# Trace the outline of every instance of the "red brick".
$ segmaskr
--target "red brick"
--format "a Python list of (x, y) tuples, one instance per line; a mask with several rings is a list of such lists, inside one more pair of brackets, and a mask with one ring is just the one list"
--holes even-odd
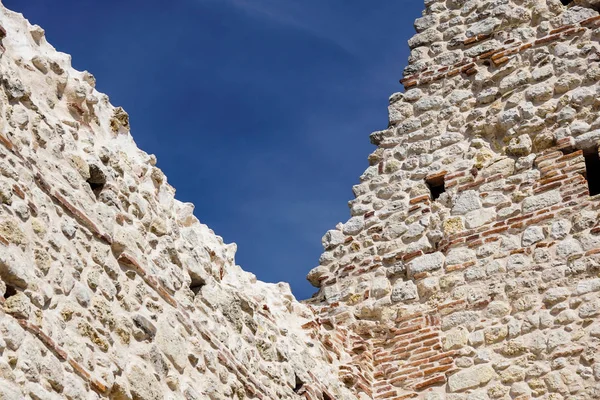
[(412, 205), (423, 202), (428, 201), (430, 200), (430, 196), (428, 194), (426, 195), (422, 195), (412, 199), (408, 203)]
[(582, 26), (586, 26), (592, 24), (596, 24), (594, 23), (600, 22), (600, 16), (596, 16), (584, 20), (580, 22), (581, 27)]
[(422, 390), (426, 388), (431, 386), (445, 384), (446, 380), (445, 376), (441, 375), (443, 376), (438, 376), (419, 383), (414, 386), (416, 390)]

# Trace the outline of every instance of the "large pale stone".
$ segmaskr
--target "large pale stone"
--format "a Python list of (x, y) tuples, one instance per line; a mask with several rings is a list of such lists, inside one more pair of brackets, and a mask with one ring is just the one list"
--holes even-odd
[(575, 239), (565, 239), (558, 244), (556, 248), (556, 252), (557, 256), (561, 258), (565, 258), (573, 254), (576, 254), (582, 252), (582, 248), (580, 242)]
[(529, 227), (523, 232), (522, 239), (522, 245), (525, 247), (531, 246), (531, 245), (543, 240), (545, 238), (543, 228), (538, 226), (532, 226), (534, 227)]
[(356, 235), (361, 232), (364, 226), (364, 224), (363, 217), (353, 217), (347, 222), (343, 225), (343, 234), (348, 235)]
[(464, 247), (459, 247), (461, 248), (456, 248), (449, 251), (446, 257), (446, 264), (449, 265), (460, 264), (475, 260), (476, 258), (476, 254), (474, 250)]
[(156, 343), (158, 347), (167, 357), (179, 371), (183, 370), (187, 364), (187, 343), (180, 333), (174, 329), (175, 323), (166, 319), (162, 319), (157, 326), (156, 335)]
[(551, 306), (565, 300), (569, 297), (570, 293), (569, 289), (565, 288), (550, 288), (545, 292), (543, 299), (544, 303)]
[(414, 259), (407, 264), (407, 270), (410, 275), (414, 275), (418, 273), (425, 272), (430, 272), (438, 270), (442, 268), (444, 263), (445, 258), (442, 252), (435, 252), (437, 253), (428, 254), (418, 257)]
[(322, 244), (325, 250), (332, 248), (334, 248), (339, 245), (343, 243), (345, 239), (345, 235), (341, 231), (337, 230), (330, 230), (322, 237)]
[(384, 297), (390, 293), (390, 284), (388, 279), (384, 276), (380, 276), (373, 279), (371, 283), (371, 295), (377, 299)]
[(476, 388), (481, 385), (486, 384), (497, 375), (491, 365), (487, 364), (476, 366), (460, 371), (455, 374), (450, 376), (448, 380), (448, 385), (450, 392), (459, 392), (468, 389)]
[(576, 291), (575, 291), (577, 295), (580, 295), (593, 292), (600, 291), (600, 278), (596, 278), (598, 279), (585, 280), (581, 281), (577, 284)]
[(554, 239), (564, 239), (569, 233), (571, 229), (571, 224), (568, 220), (560, 219), (552, 222), (550, 232), (550, 236)]
[(21, 392), (17, 386), (13, 383), (0, 379), (0, 399), (5, 400), (21, 400), (25, 398), (25, 397)]
[(160, 385), (149, 367), (145, 364), (137, 365), (139, 364), (134, 364), (129, 367), (126, 375), (130, 384), (130, 389), (133, 400), (161, 400), (163, 397), (160, 389)]
[(552, 190), (554, 191), (549, 191), (536, 196), (528, 197), (523, 200), (523, 204), (522, 209), (524, 213), (527, 213), (545, 208), (556, 204), (562, 201), (562, 196), (558, 190)]
[(391, 298), (392, 302), (399, 302), (418, 299), (417, 286), (411, 281), (398, 281), (393, 286)]
[(567, 332), (561, 329), (553, 329), (548, 335), (547, 344), (549, 353), (569, 343), (571, 339), (571, 335)]
[(465, 219), (466, 227), (470, 229), (477, 228), (486, 224), (494, 220), (496, 216), (496, 212), (492, 209), (483, 208), (476, 210), (470, 212), (465, 215)]
[(597, 147), (600, 141), (600, 129), (596, 129), (598, 130), (593, 130), (583, 134), (575, 138), (575, 144), (578, 149), (587, 150)]
[(466, 32), (467, 37), (474, 37), (472, 36), (491, 34), (501, 23), (500, 19), (492, 18), (486, 18), (481, 21), (474, 24), (469, 28)]
[(466, 345), (468, 341), (469, 333), (467, 329), (462, 327), (458, 327), (447, 332), (442, 341), (444, 351), (459, 349)]
[(0, 252), (0, 278), (9, 284), (21, 288), (27, 288), (29, 284), (33, 282), (33, 273), (31, 264), (27, 263), (23, 260), (23, 255), (19, 253), (17, 249), (6, 249)]
[(481, 208), (481, 202), (479, 194), (480, 193), (470, 190), (459, 194), (455, 200), (454, 205), (452, 209), (453, 214), (465, 214), (471, 211), (476, 210)]

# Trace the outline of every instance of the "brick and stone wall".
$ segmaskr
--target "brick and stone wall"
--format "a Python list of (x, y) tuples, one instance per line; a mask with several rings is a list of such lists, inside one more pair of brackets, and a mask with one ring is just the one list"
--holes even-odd
[(377, 148), (369, 158), (369, 166), (354, 189), (355, 199), (350, 202), (351, 218), (323, 236), (324, 254), (308, 279), (320, 290), (310, 302), (333, 327), (359, 335), (363, 341), (357, 352), (369, 351), (369, 359), (349, 360), (341, 371), (346, 384), (360, 394), (367, 385), (369, 399), (600, 399), (600, 243), (599, 198), (589, 191), (600, 179), (597, 163), (599, 141), (600, 17), (595, 9), (556, 1), (483, 1), (431, 0), (415, 25), (417, 33), (409, 42), (411, 56), (402, 81), (407, 91), (390, 96), (389, 128), (370, 135)]
[(0, 7), (0, 399), (138, 400), (179, 399), (302, 399), (313, 400), (422, 399), (427, 400), (600, 399), (600, 160), (597, 153), (600, 140), (600, 18), (595, 0), (502, 0), (426, 0), (424, 15), (415, 22), (416, 35), (409, 40), (411, 55), (402, 80), (406, 92), (390, 96), (388, 128), (370, 135), (375, 149), (350, 201), (350, 218), (323, 236), (324, 253), (307, 278), (319, 291), (308, 301), (297, 303), (286, 284), (264, 284), (235, 264), (235, 245), (227, 245), (193, 215), (193, 205), (179, 202), (153, 157), (138, 149), (131, 136), (128, 115), (96, 90), (93, 75), (72, 69), (69, 56), (55, 51), (45, 40), (43, 29)]
[(338, 362), (300, 326), (313, 320), (314, 311), (294, 299), (287, 284), (264, 284), (239, 268), (234, 262), (235, 245), (227, 245), (193, 215), (193, 205), (174, 200), (174, 191), (152, 157), (137, 148), (130, 134), (127, 113), (109, 104), (108, 97), (96, 91), (93, 75), (72, 69), (69, 56), (55, 51), (46, 41), (43, 30), (0, 6), (1, 40), (0, 81), (0, 400), (45, 399), (93, 400), (232, 399), (300, 399), (323, 400), (357, 398), (338, 380)]

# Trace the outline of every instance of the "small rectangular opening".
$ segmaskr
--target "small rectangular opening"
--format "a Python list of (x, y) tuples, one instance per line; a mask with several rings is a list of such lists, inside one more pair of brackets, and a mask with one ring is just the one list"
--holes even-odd
[(425, 180), (431, 194), (431, 199), (435, 201), (439, 198), (441, 194), (445, 192), (445, 179), (446, 171), (428, 176)]
[(594, 196), (600, 194), (600, 159), (597, 148), (594, 152), (584, 154), (586, 170), (585, 175), (588, 185), (589, 192), (590, 196)]
[(14, 286), (10, 285), (9, 286), (7, 283), (5, 292), (4, 297), (5, 300), (17, 294), (17, 291)]
[(293, 390), (295, 393), (299, 394), (301, 390), (304, 386), (304, 382), (297, 376), (299, 375), (295, 375), (295, 386)]

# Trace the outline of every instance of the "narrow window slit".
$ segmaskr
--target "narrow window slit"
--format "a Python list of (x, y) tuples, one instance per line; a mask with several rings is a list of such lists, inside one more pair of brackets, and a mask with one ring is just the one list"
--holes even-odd
[(445, 171), (444, 173), (436, 174), (432, 176), (426, 178), (426, 183), (430, 191), (431, 197), (433, 201), (437, 200), (441, 194), (445, 192)]
[(4, 295), (4, 299), (7, 299), (17, 294), (17, 290), (11, 285), (6, 284), (6, 290)]
[(296, 375), (295, 376), (295, 383), (294, 392), (298, 394), (300, 391), (304, 386), (304, 382)]
[(600, 194), (600, 159), (597, 148), (592, 152), (588, 153), (584, 153), (586, 171), (585, 172), (585, 177), (587, 181), (590, 196), (594, 196)]
[(190, 285), (190, 290), (195, 294), (193, 295), (198, 295), (201, 290), (206, 284), (206, 283), (203, 279), (196, 277), (194, 277), (191, 282)]
[(89, 167), (90, 178), (86, 180), (96, 197), (98, 197), (101, 191), (103, 190), (106, 183), (106, 175), (98, 166), (94, 164), (90, 164)]

